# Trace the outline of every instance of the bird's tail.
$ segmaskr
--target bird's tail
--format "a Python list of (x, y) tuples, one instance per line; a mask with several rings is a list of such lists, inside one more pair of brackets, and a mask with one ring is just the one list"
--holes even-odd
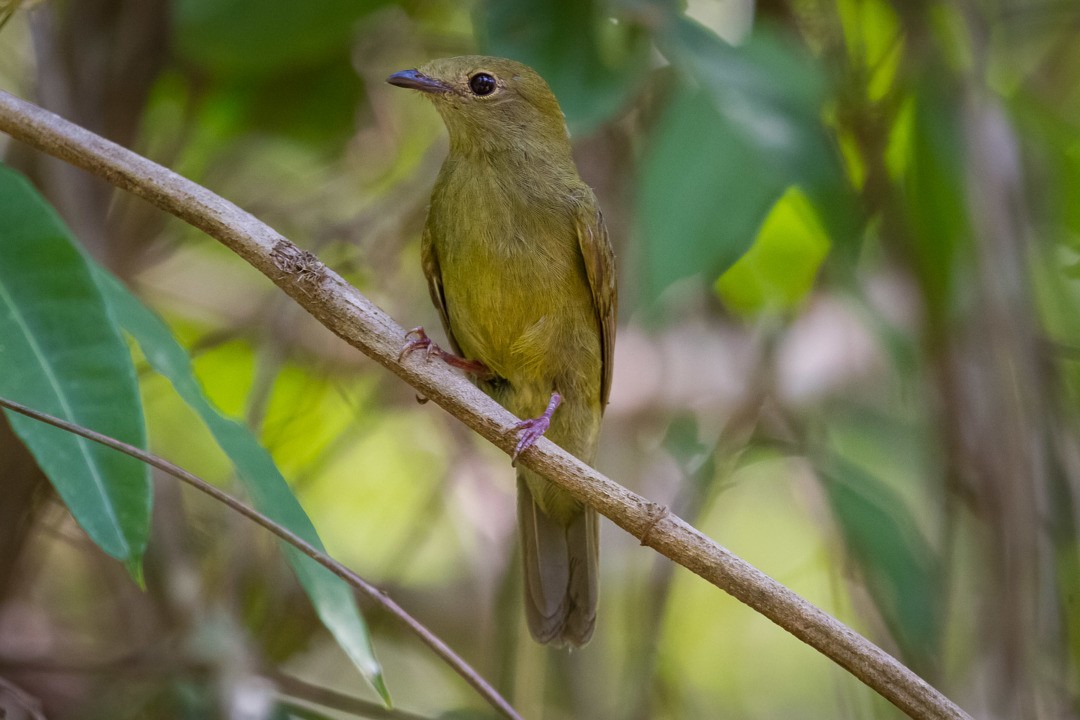
[[(578, 647), (585, 645), (591, 638), (595, 624), (598, 595), (598, 577), (599, 523), (596, 511), (587, 506), (578, 506), (573, 513), (566, 513), (566, 522), (545, 513), (536, 502), (522, 471), (518, 476), (518, 510), (523, 558), (526, 618), (531, 635), (540, 643)], [(556, 494), (563, 492), (551, 487)]]

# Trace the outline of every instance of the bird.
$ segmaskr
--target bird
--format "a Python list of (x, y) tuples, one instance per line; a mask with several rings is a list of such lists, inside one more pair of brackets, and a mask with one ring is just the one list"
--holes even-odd
[[(389, 84), (422, 92), (440, 114), (449, 134), (449, 149), (434, 186), (421, 243), (422, 268), (452, 352), (433, 343), (422, 327), (409, 331), (402, 353), (422, 350), (468, 372), (482, 390), (523, 421), (513, 427), (520, 435), (513, 454), (514, 461), (543, 435), (590, 465), (595, 459), (601, 422), (610, 395), (617, 309), (615, 256), (595, 194), (578, 176), (564, 115), (547, 82), (532, 68), (510, 59), (474, 55), (439, 59), (389, 76)], [(525, 616), (530, 633), (538, 643), (570, 648), (585, 646), (594, 634), (599, 588), (599, 522), (597, 512), (539, 474), (517, 468), (518, 519), (523, 561)]]

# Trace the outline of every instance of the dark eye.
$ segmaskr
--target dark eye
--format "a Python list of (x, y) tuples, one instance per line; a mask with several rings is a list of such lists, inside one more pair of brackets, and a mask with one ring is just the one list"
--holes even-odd
[(496, 79), (491, 75), (484, 72), (479, 72), (470, 77), (469, 82), (469, 86), (473, 93), (478, 96), (485, 96), (491, 94), (496, 88)]

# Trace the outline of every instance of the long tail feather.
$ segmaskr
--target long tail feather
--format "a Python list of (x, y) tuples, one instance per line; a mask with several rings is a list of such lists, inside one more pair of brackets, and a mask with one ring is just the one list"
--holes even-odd
[(591, 638), (595, 624), (598, 595), (598, 519), (594, 510), (585, 506), (562, 524), (542, 511), (534, 501), (529, 486), (520, 474), (518, 480), (518, 512), (523, 554), (526, 618), (531, 633), (538, 642), (583, 647)]

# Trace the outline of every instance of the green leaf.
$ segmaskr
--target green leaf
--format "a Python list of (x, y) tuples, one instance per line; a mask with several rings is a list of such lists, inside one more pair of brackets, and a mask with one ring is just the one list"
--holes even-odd
[[(98, 267), (96, 278), (121, 325), (134, 339), (153, 368), (169, 380), (182, 399), (198, 414), (235, 467), (256, 508), (276, 522), (286, 527), (320, 550), (325, 549), (313, 525), (268, 453), (246, 427), (222, 415), (207, 399), (195, 376), (188, 354), (176, 340), (164, 322), (132, 295), (114, 277)], [(363, 675), (389, 706), (390, 700), (367, 628), (360, 614), (351, 588), (339, 578), (292, 546), (282, 542), (287, 558), (312, 602), (321, 620)]]
[(642, 83), (649, 68), (650, 46), (647, 35), (641, 27), (629, 22), (613, 22), (605, 3), (589, 0), (511, 0), (478, 4), (474, 17), (482, 53), (515, 59), (532, 67), (545, 78), (558, 98), (571, 130), (576, 133), (587, 132), (619, 112)]
[(849, 246), (854, 242), (857, 213), (839, 156), (821, 118), (826, 89), (818, 63), (793, 51), (787, 43), (765, 31), (758, 31), (746, 45), (735, 49), (706, 28), (678, 13), (658, 25), (656, 43), (678, 72), (679, 86), (648, 139), (642, 163), (637, 222), (643, 237), (646, 299), (653, 300), (674, 281), (693, 276), (710, 281), (726, 271), (750, 246), (768, 211), (790, 185), (797, 184), (819, 209), (820, 217), (834, 243)]
[(824, 469), (825, 487), (829, 502), (844, 539), (845, 546), (860, 570), (866, 586), (904, 658), (918, 672), (931, 678), (941, 670), (940, 657), (943, 634), (944, 615), (942, 579), (938, 558), (920, 531), (907, 503), (873, 472), (832, 452)]
[(642, 234), (643, 269), (647, 298), (654, 301), (670, 284), (685, 277), (707, 273), (710, 278), (720, 274), (750, 247), (757, 226), (775, 197), (773, 187), (746, 180), (754, 176), (758, 163), (757, 154), (724, 128), (725, 122), (704, 92), (685, 86), (669, 104), (649, 139), (642, 163), (638, 196), (638, 225)]
[(767, 312), (790, 310), (800, 303), (811, 289), (818, 271), (829, 250), (830, 242), (813, 205), (799, 188), (792, 187), (778, 200), (769, 213), (751, 248), (716, 281), (715, 290), (729, 308), (745, 315)]
[[(56, 213), (20, 174), (0, 165), (0, 395), (139, 447), (146, 447), (146, 429), (131, 356), (73, 238)], [(107, 554), (126, 563), (135, 578), (148, 537), (152, 496), (148, 468), (135, 459), (27, 417), (8, 412), (9, 423), (34, 456), (81, 527)]]

